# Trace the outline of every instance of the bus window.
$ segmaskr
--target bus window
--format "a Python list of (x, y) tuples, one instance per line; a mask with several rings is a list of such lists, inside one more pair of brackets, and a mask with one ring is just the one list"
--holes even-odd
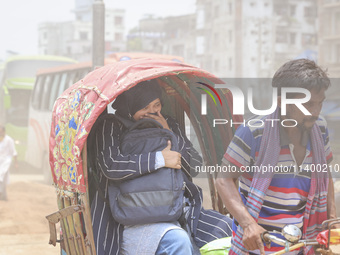
[(36, 81), (33, 92), (32, 97), (31, 103), (34, 110), (35, 109), (39, 109), (41, 95), (45, 78), (45, 76), (39, 76)]
[(75, 74), (73, 81), (73, 83), (75, 83), (81, 79), (83, 78), (82, 75), (82, 74), (81, 70), (78, 70)]
[(63, 73), (60, 80), (59, 87), (57, 95), (57, 97), (60, 96), (65, 89), (66, 88), (66, 84), (68, 76), (68, 73)]
[(80, 79), (83, 79), (90, 71), (90, 69), (83, 69), (82, 71), (81, 69), (80, 75)]
[(53, 84), (54, 75), (47, 75), (44, 83), (42, 93), (40, 98), (41, 102), (40, 109), (43, 110), (47, 110), (48, 108), (48, 102), (51, 86), (52, 82)]
[(11, 108), (7, 109), (7, 115), (6, 113), (7, 120), (8, 122), (20, 127), (27, 127), (28, 123), (28, 119), (29, 109), (28, 107), (31, 94), (32, 90), (22, 90), (8, 89), (9, 94), (11, 98)]
[(77, 81), (75, 81), (76, 79), (76, 72), (74, 71), (72, 72), (70, 72), (68, 76), (67, 87), (65, 87), (64, 91), (65, 90), (71, 86)]
[(52, 110), (53, 108), (54, 103), (57, 97), (59, 96), (58, 91), (60, 83), (60, 79), (61, 75), (60, 74), (56, 74), (53, 81), (50, 92), (48, 106), (48, 110)]

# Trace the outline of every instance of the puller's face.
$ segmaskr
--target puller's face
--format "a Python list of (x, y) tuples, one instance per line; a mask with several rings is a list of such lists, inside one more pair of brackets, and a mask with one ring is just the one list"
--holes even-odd
[[(302, 113), (300, 109), (298, 109), (296, 105), (291, 104), (287, 105), (287, 115), (282, 117), (286, 119), (292, 119), (296, 120), (298, 124), (297, 124), (300, 129), (309, 131), (310, 130), (311, 130), (315, 123), (318, 118), (322, 108), (323, 103), (325, 99), (325, 93), (326, 89), (322, 89), (318, 90), (316, 89), (312, 89), (311, 91), (310, 89), (311, 95), (311, 99), (307, 102), (302, 105), (312, 114), (310, 115), (304, 115), (304, 113)], [(295, 97), (300, 99), (300, 96)]]

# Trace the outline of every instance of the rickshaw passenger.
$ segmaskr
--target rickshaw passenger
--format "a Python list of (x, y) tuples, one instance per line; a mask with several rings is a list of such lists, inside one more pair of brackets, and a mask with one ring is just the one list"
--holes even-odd
[[(231, 219), (213, 210), (203, 210), (202, 205), (202, 190), (193, 183), (190, 169), (195, 169), (195, 165), (201, 165), (202, 159), (180, 128), (178, 123), (174, 119), (161, 115), (161, 91), (158, 85), (151, 80), (138, 85), (118, 96), (112, 107), (116, 110), (115, 114), (121, 117), (135, 121), (142, 118), (151, 118), (161, 123), (163, 127), (172, 131), (178, 138), (180, 152), (171, 151), (169, 146), (162, 151), (137, 155), (121, 155), (119, 149), (119, 141), (125, 129), (118, 120), (105, 120), (104, 124), (94, 132), (95, 146), (96, 166), (100, 189), (96, 190), (91, 206), (93, 228), (97, 254), (170, 254), (183, 255), (200, 253), (196, 247), (201, 247), (205, 244), (216, 239), (231, 236)], [(185, 215), (188, 228), (187, 231), (183, 230), (178, 222), (157, 223), (133, 226), (124, 226), (115, 221), (112, 216), (108, 202), (108, 195), (107, 190), (110, 180), (124, 180), (137, 178), (148, 171), (155, 171), (162, 167), (166, 167), (183, 170), (186, 184), (185, 196), (191, 205), (189, 210)], [(190, 244), (193, 240), (195, 245)], [(109, 169), (118, 169), (109, 171)]]

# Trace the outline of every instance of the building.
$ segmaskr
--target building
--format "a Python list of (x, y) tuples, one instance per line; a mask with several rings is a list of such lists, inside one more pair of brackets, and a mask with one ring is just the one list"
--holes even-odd
[(340, 0), (318, 0), (319, 18), (319, 31), (318, 35), (319, 43), (319, 62), (322, 66), (327, 67), (330, 77), (339, 78), (340, 76)]
[[(327, 68), (329, 75), (331, 78), (331, 86), (327, 91), (327, 98), (323, 108), (323, 115), (327, 121), (330, 135), (330, 139), (332, 142), (332, 149), (335, 156), (335, 160), (339, 160), (340, 151), (340, 147), (336, 145), (340, 144), (340, 135), (339, 131), (340, 125), (340, 80), (338, 79), (340, 76), (340, 0), (318, 0), (318, 8), (319, 30), (318, 36), (319, 48), (319, 63), (322, 67)], [(338, 200), (340, 197), (338, 194)]]
[(274, 70), (276, 69), (288, 60), (298, 58), (308, 58), (317, 61), (317, 37), (318, 33), (317, 14), (317, 1), (311, 0), (305, 0), (301, 1), (291, 0), (284, 1), (274, 0), (273, 5), (273, 13), (277, 18), (275, 28), (275, 49)]
[(160, 48), (163, 54), (175, 55), (183, 57), (185, 62), (191, 64), (196, 65), (195, 60), (196, 60), (195, 55), (195, 23), (196, 14), (189, 14), (187, 15), (175, 16), (164, 18), (164, 27), (162, 40)]
[[(75, 59), (79, 61), (88, 61), (92, 59), (92, 5), (95, 0), (76, 0), (76, 4), (74, 12), (76, 20), (72, 21), (55, 23), (51, 22), (47, 22), (39, 24), (38, 31), (39, 35), (38, 40), (38, 48), (40, 54), (49, 54), (67, 56)], [(126, 44), (124, 36), (125, 28), (125, 10), (115, 9), (105, 9), (105, 50), (107, 54), (116, 51), (125, 51), (126, 47)]]
[(165, 28), (165, 18), (156, 18), (151, 15), (148, 15), (139, 21), (139, 26), (129, 31), (127, 38), (127, 51), (133, 51), (137, 52), (139, 51), (157, 53), (162, 54), (162, 44), (163, 38), (165, 34), (164, 30)]
[(305, 56), (310, 58), (315, 57), (317, 46), (316, 36), (317, 34), (316, 13), (317, 6), (315, 1), (309, 0), (298, 1), (294, 0), (241, 0), (197, 0), (197, 52), (203, 67), (221, 76), (228, 77), (271, 77), (276, 69), (287, 60)]
[(87, 61), (91, 59), (92, 47), (92, 26), (90, 22), (74, 21), (70, 21), (70, 22), (52, 23), (51, 22), (39, 24), (39, 43), (38, 45), (40, 54), (56, 55), (67, 56), (71, 58), (75, 59), (79, 61)]
[(276, 69), (289, 59), (305, 57), (316, 60), (317, 54), (317, 2), (312, 0), (196, 0), (196, 13), (189, 15), (161, 18), (148, 17), (140, 21), (139, 27), (129, 34), (129, 40), (133, 39), (136, 43), (138, 37), (138, 50), (169, 54), (175, 54), (183, 56), (187, 62), (208, 70), (220, 77), (234, 77), (238, 78), (245, 77), (251, 78), (262, 77), (272, 77)]
[(187, 14), (189, 15), (176, 16), (161, 18), (156, 18), (152, 16), (148, 16), (139, 21), (139, 27), (129, 31), (128, 38), (128, 50), (133, 51), (139, 51), (180, 56), (183, 57), (186, 63), (195, 64), (195, 24), (196, 14)]
[(125, 10), (119, 9), (106, 9), (105, 12), (105, 49), (107, 53), (112, 52), (126, 51), (126, 42), (124, 34), (125, 34)]
[(230, 77), (235, 75), (236, 66), (235, 65), (235, 60), (237, 54), (235, 44), (236, 37), (235, 20), (237, 16), (235, 12), (235, 6), (231, 1), (215, 0), (197, 0), (196, 25), (195, 41), (196, 45), (195, 50), (195, 56), (197, 60), (198, 66), (212, 72), (220, 77)]

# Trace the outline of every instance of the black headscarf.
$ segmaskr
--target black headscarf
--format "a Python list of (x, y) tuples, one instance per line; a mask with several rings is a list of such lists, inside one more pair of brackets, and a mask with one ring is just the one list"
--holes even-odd
[(116, 110), (115, 114), (128, 119), (133, 119), (133, 115), (138, 111), (145, 107), (151, 102), (158, 98), (161, 99), (161, 90), (156, 80), (148, 80), (138, 84), (134, 87), (124, 92), (116, 98), (116, 100), (112, 103), (112, 107)]

